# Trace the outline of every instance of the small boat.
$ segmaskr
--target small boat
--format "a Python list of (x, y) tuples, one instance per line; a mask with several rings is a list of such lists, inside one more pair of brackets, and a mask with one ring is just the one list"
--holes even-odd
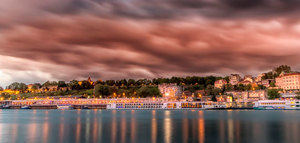
[(64, 110), (71, 109), (70, 106), (64, 105), (57, 105), (57, 109)]
[(89, 107), (87, 106), (83, 106), (83, 109), (89, 109)]
[(19, 109), (30, 109), (30, 106), (23, 106)]
[(4, 105), (0, 108), (3, 109), (10, 109), (10, 106), (8, 105)]

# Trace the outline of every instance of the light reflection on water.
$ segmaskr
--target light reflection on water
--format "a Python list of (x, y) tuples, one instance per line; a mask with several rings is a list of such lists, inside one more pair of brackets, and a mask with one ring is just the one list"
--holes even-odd
[(156, 114), (156, 110), (153, 110), (152, 113), (151, 129), (151, 141), (152, 143), (156, 143), (157, 141), (157, 123)]
[(199, 111), (198, 127), (198, 135), (199, 133), (198, 138), (199, 142), (198, 140), (199, 143), (204, 143), (205, 139), (205, 123), (203, 115), (203, 111)]
[(284, 142), (295, 143), (300, 141), (299, 133), (300, 131), (300, 111), (205, 111), (197, 110), (191, 111), (185, 110), (181, 111), (177, 110), (147, 110), (143, 111), (137, 110), (66, 110), (62, 111), (58, 110), (0, 110), (0, 142), (14, 143), (17, 142), (43, 143), (50, 143), (55, 142), (59, 143), (72, 142), (78, 143), (87, 142), (136, 143), (145, 142), (154, 143), (159, 142), (172, 143), (176, 142), (181, 143), (195, 142), (202, 143), (218, 142), (223, 143), (236, 143), (252, 142), (261, 143), (270, 142), (275, 143)]

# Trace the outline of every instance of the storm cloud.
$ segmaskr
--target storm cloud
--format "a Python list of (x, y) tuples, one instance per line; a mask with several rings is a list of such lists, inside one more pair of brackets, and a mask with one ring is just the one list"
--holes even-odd
[(4, 86), (14, 81), (22, 81), (27, 83), (40, 82), (47, 80), (61, 80), (84, 79), (90, 74), (95, 79), (148, 78), (167, 76), (212, 75), (224, 75), (232, 73), (255, 74), (266, 71), (277, 65), (284, 64), (290, 65), (296, 70), (300, 70), (300, 22), (299, 17), (300, 1), (296, 0), (169, 0), (160, 1), (156, 0), (46, 0), (42, 1), (38, 0), (19, 1), (15, 0), (3, 0), (0, 7), (0, 85)]

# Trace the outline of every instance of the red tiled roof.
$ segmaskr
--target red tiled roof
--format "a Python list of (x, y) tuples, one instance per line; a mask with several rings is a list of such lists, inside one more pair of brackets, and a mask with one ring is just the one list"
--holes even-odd
[[(300, 75), (300, 73), (285, 73), (287, 74), (283, 74), (283, 76), (288, 76), (296, 75)], [(278, 76), (281, 77), (282, 77), (282, 76)]]

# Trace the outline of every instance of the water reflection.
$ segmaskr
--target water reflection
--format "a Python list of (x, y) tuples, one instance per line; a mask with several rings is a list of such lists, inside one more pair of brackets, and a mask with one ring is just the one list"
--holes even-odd
[(90, 136), (90, 128), (91, 124), (90, 121), (91, 123), (90, 119), (91, 115), (90, 114), (91, 110), (87, 110), (86, 113), (85, 121), (86, 119), (85, 124), (85, 142), (89, 142)]
[(188, 138), (189, 132), (189, 130), (188, 132), (189, 128), (188, 126), (189, 126), (187, 115), (187, 112), (185, 112), (184, 115), (186, 117), (183, 118), (182, 129), (183, 138), (183, 142), (185, 143), (189, 142), (188, 141), (189, 136)]
[(131, 110), (131, 128), (130, 126), (131, 134), (130, 132), (131, 136), (131, 142), (134, 143), (136, 142), (135, 138), (136, 140), (136, 127), (137, 129), (136, 125), (135, 112), (134, 110)]
[(283, 142), (296, 143), (300, 140), (299, 134), (300, 130), (299, 112), (285, 112), (237, 111), (191, 111), (157, 110), (148, 111), (130, 110), (67, 110), (63, 111), (53, 110), (0, 110), (0, 142), (24, 142), (37, 143), (56, 142), (60, 143), (69, 142), (74, 142), (78, 143), (85, 142), (110, 142), (121, 143), (134, 142), (138, 143), (143, 142), (150, 142), (154, 143), (159, 142), (174, 143), (199, 142), (197, 143), (214, 142), (227, 143), (260, 142), (266, 142), (279, 143)]
[(64, 111), (62, 111), (60, 119), (59, 130), (59, 142), (62, 143), (63, 141), (63, 137), (65, 136), (64, 131), (65, 133), (64, 128)]
[(79, 110), (77, 110), (77, 114), (76, 125), (76, 143), (79, 143), (80, 142), (81, 130), (81, 115), (80, 117), (81, 111)]
[(111, 142), (114, 143), (116, 142), (116, 138), (117, 136), (116, 135), (117, 131), (116, 133), (117, 129), (117, 125), (116, 121), (117, 123), (116, 118), (116, 110), (113, 110), (112, 113), (112, 120), (111, 124), (112, 122), (111, 129)]
[[(97, 139), (99, 139), (97, 140), (102, 139), (102, 134), (103, 134), (102, 130), (103, 132), (102, 125), (102, 116), (98, 117), (96, 117), (98, 120), (98, 134)], [(101, 109), (99, 112), (100, 116), (102, 113)]]
[(204, 143), (205, 139), (205, 123), (203, 115), (204, 117), (203, 112), (204, 111), (199, 111), (198, 127), (198, 135), (199, 133), (198, 138), (198, 142), (200, 143)]
[(10, 134), (14, 135), (12, 137), (12, 142), (15, 143), (16, 142), (18, 138), (17, 139), (18, 133), (18, 125), (19, 124), (16, 123), (12, 124), (12, 131), (11, 129), (12, 133)]
[[(230, 143), (234, 143), (234, 123), (231, 117), (227, 120), (228, 128), (227, 127), (228, 131), (227, 129), (228, 136), (228, 142)], [(231, 113), (230, 111), (229, 113)]]
[(170, 112), (172, 111), (166, 110), (164, 113), (164, 142), (167, 143), (171, 143), (172, 130), (171, 125), (172, 127), (172, 121), (170, 117)]
[(36, 114), (36, 110), (33, 110), (32, 115), (32, 120), (33, 122), (29, 124), (28, 124), (27, 128), (28, 129), (27, 131), (28, 135), (28, 139), (29, 141), (27, 142), (33, 142), (35, 141), (35, 137), (37, 133), (38, 124), (34, 121), (37, 119)]
[(156, 143), (157, 141), (157, 125), (156, 112), (154, 109), (152, 112), (151, 128), (151, 141), (152, 143)]
[(98, 138), (98, 122), (97, 113), (98, 115), (97, 111), (99, 110), (94, 110), (94, 115), (93, 122), (92, 127), (93, 125), (92, 129), (93, 127), (93, 142), (97, 142)]
[(45, 111), (45, 114), (43, 128), (43, 143), (44, 143), (48, 142), (49, 128), (48, 115), (48, 111)]
[(126, 141), (126, 129), (127, 131), (126, 126), (126, 115), (125, 117), (126, 113), (127, 112), (123, 111), (120, 113), (122, 114), (121, 119), (121, 143), (125, 143)]

